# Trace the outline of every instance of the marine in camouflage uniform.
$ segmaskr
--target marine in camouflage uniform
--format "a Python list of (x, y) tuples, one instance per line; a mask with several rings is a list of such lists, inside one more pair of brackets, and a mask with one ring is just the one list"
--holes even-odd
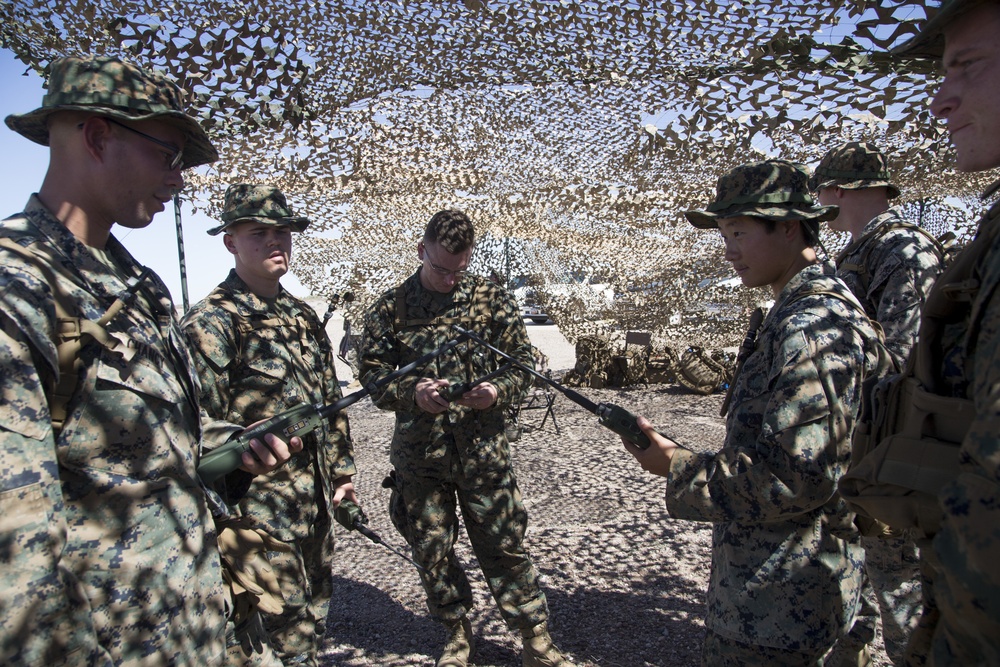
[(889, 200), (899, 196), (899, 189), (890, 182), (887, 160), (877, 147), (868, 142), (849, 142), (828, 152), (820, 162), (810, 180), (810, 187), (821, 204), (839, 206), (840, 214), (828, 223), (833, 230), (852, 233), (852, 240), (836, 258), (838, 274), (862, 303), (868, 316), (880, 324), (885, 334), (885, 342), (898, 369), (903, 367), (916, 339), (920, 320), (920, 309), (942, 267), (941, 245), (926, 232), (902, 218), (898, 210), (889, 207)]
[[(944, 326), (939, 339), (927, 343), (940, 371), (938, 394), (971, 400), (975, 413), (959, 449), (958, 477), (943, 487), (938, 498), (943, 513), (940, 531), (921, 548), (924, 596), (923, 616), (907, 651), (908, 664), (958, 665), (1000, 664), (1000, 500), (1000, 274), (1000, 204), (994, 203), (980, 222), (976, 238), (954, 262), (959, 265), (966, 253), (977, 258), (973, 272), (975, 284), (965, 300), (956, 303), (960, 316)], [(1000, 112), (996, 91), (1000, 90), (1000, 3), (995, 0), (951, 0), (923, 26), (920, 34), (896, 50), (897, 55), (942, 57), (945, 77), (931, 105), (931, 112), (947, 121), (961, 171), (974, 172), (1000, 167), (1000, 127), (994, 122)], [(995, 182), (987, 194), (995, 194), (1000, 184)], [(935, 288), (928, 301), (935, 301), (939, 291)], [(938, 282), (947, 284), (948, 270)]]
[[(528, 520), (511, 463), (510, 447), (505, 435), (505, 411), (522, 400), (531, 381), (526, 374), (511, 370), (471, 390), (449, 404), (437, 391), (437, 387), (474, 380), (498, 368), (498, 361), (490, 351), (469, 342), (434, 359), (420, 371), (394, 381), (372, 396), (377, 407), (397, 412), (390, 457), (394, 470), (397, 525), (408, 539), (416, 560), (428, 570), (421, 573), (430, 613), (448, 627), (452, 635), (437, 665), (466, 665), (474, 638), (466, 616), (473, 603), (470, 585), (453, 549), (458, 536), (457, 510), (461, 511), (475, 554), (505, 622), (524, 636), (524, 665), (568, 665), (552, 646), (545, 624), (548, 616), (545, 596), (538, 584), (537, 573), (523, 543)], [(423, 266), (403, 283), (380, 298), (365, 319), (360, 381), (366, 386), (457, 337), (450, 324), (466, 327), (523, 363), (533, 367), (532, 349), (517, 305), (509, 293), (492, 282), (465, 272), (475, 239), (471, 221), (460, 211), (443, 211), (433, 216), (417, 249)]]
[[(294, 215), (277, 187), (239, 184), (227, 188), (221, 224), (208, 232), (213, 235), (225, 231), (225, 245), (236, 257), (236, 269), (207, 297), (187, 312), (183, 325), (196, 351), (195, 360), (202, 385), (201, 402), (211, 416), (235, 423), (253, 423), (303, 404), (331, 403), (342, 398), (329, 339), (313, 309), (280, 287), (279, 278), (287, 271), (291, 250), (291, 233), (304, 231), (309, 220)], [(238, 508), (266, 527), (270, 535), (293, 546), (291, 553), (270, 555), (286, 603), (281, 616), (263, 615), (264, 626), (282, 663), (317, 665), (332, 591), (331, 564), (333, 557), (333, 511), (343, 498), (357, 502), (352, 481), (355, 470), (347, 417), (341, 412), (303, 438), (305, 450), (271, 475), (254, 477), (239, 469), (225, 477), (225, 489), (241, 497)]]
[(697, 228), (719, 228), (726, 243), (726, 256), (748, 287), (770, 286), (776, 298), (735, 378), (722, 449), (713, 454), (697, 454), (656, 433), (645, 419), (639, 423), (653, 442), (646, 451), (624, 443), (644, 468), (667, 478), (666, 505), (671, 517), (713, 523), (712, 568), (707, 596), (706, 635), (702, 661), (707, 665), (819, 665), (836, 640), (849, 630), (859, 603), (863, 555), (853, 518), (835, 489), (850, 460), (850, 434), (860, 406), (862, 379), (876, 367), (876, 335), (861, 307), (829, 263), (818, 263), (812, 247), (818, 240), (818, 222), (836, 215), (836, 207), (814, 208), (807, 187), (807, 175), (802, 166), (776, 159), (740, 166), (720, 178), (716, 200), (704, 211), (689, 211), (686, 215)]
[[(112, 222), (140, 228), (152, 221), (151, 196), (182, 185), (181, 168), (210, 162), (218, 157), (202, 130), (181, 108), (179, 88), (162, 77), (112, 59), (67, 58), (53, 61), (43, 106), (27, 114), (6, 117), (8, 126), (35, 142), (51, 146), (52, 163), (40, 193), (30, 197), (24, 212), (0, 223), (0, 238), (16, 247), (0, 246), (0, 517), (0, 663), (7, 665), (218, 665), (224, 652), (225, 598), (208, 497), (195, 472), (202, 429), (199, 413), (197, 377), (167, 289), (154, 273), (138, 279), (144, 270), (110, 232)], [(81, 342), (75, 383), (57, 358), (59, 334), (71, 335), (74, 326), (96, 323), (130, 284), (137, 296)], [(63, 402), (51, 398), (60, 373), (70, 381)], [(87, 145), (104, 158), (100, 165), (79, 160)], [(144, 138), (116, 124), (135, 121), (149, 135)], [(129, 160), (128, 182), (120, 182), (123, 159)], [(53, 404), (66, 408), (65, 420), (59, 425)], [(87, 198), (74, 198), (70, 183), (86, 191)], [(55, 295), (68, 309), (59, 321)], [(94, 223), (94, 206), (102, 207), (99, 230)]]
[[(851, 233), (852, 241), (837, 257), (837, 275), (851, 288), (870, 318), (882, 325), (887, 348), (897, 369), (902, 369), (917, 338), (920, 322), (920, 310), (942, 267), (941, 246), (926, 232), (901, 218), (898, 211), (889, 207), (889, 200), (899, 196), (899, 189), (892, 184), (885, 156), (871, 142), (848, 142), (829, 151), (820, 162), (810, 180), (810, 188), (815, 192), (820, 203), (839, 206), (839, 215), (828, 223), (834, 230)], [(887, 653), (894, 664), (902, 664), (906, 644), (919, 618), (921, 605), (919, 551), (913, 540), (900, 535), (862, 536), (866, 556), (865, 604), (851, 637), (847, 638), (833, 664), (845, 661), (858, 664), (853, 655), (868, 652), (865, 646), (875, 637), (876, 613), (881, 615), (884, 642)]]

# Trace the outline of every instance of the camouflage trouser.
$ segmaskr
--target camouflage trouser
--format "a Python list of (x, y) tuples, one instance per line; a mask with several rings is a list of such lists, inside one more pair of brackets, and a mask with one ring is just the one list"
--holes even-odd
[(459, 531), (456, 509), (460, 508), (473, 550), (503, 618), (511, 629), (526, 629), (546, 621), (548, 616), (545, 596), (539, 587), (533, 564), (523, 545), (527, 516), (512, 470), (496, 477), (449, 481), (434, 478), (412, 476), (398, 470), (395, 482), (405, 509), (408, 536), (416, 560), (429, 571), (420, 573), (430, 612), (438, 620), (449, 622), (463, 617), (473, 604), (471, 587), (454, 551)]
[(824, 666), (823, 657), (828, 648), (819, 649), (815, 652), (803, 652), (744, 643), (719, 635), (707, 629), (702, 651), (701, 664), (705, 667), (745, 667), (749, 665), (758, 665), (772, 667), (820, 667)]
[(898, 538), (862, 537), (862, 544), (865, 549), (865, 575), (862, 587), (861, 608), (848, 635), (839, 640), (827, 661), (828, 665), (858, 665), (855, 656), (874, 641), (879, 617), (881, 618), (885, 651), (894, 665), (903, 665), (906, 645), (919, 620), (922, 604), (919, 565), (919, 551), (913, 542)]
[(922, 604), (919, 564), (919, 550), (913, 542), (899, 538), (886, 539), (863, 537), (862, 544), (865, 549), (865, 570), (879, 606), (886, 652), (894, 665), (904, 665), (903, 657), (907, 643), (919, 620)]
[(284, 611), (280, 616), (264, 615), (264, 624), (276, 652), (285, 665), (318, 665), (317, 655), (322, 643), (332, 591), (331, 567), (334, 542), (331, 517), (325, 512), (321, 512), (308, 537), (292, 543), (293, 551), (289, 553), (269, 552), (268, 556), (284, 596)]
[[(997, 526), (984, 524), (980, 540), (975, 546), (983, 550), (975, 555), (978, 564), (970, 558), (967, 551), (952, 551), (944, 530), (933, 540), (920, 541), (923, 605), (922, 616), (907, 648), (906, 663), (908, 667), (952, 665), (1000, 665), (1000, 614), (996, 611), (1000, 603), (1000, 588), (997, 564), (1000, 560), (1000, 543), (990, 539), (989, 531)], [(971, 582), (959, 582), (956, 575), (977, 578)], [(956, 563), (956, 559), (969, 559), (960, 568)], [(942, 561), (942, 551), (950, 561)], [(996, 504), (996, 496), (990, 501)]]

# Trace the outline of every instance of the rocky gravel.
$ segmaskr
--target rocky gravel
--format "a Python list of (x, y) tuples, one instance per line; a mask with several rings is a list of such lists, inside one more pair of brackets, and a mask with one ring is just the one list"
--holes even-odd
[[(662, 481), (642, 470), (613, 433), (596, 423), (596, 417), (558, 394), (551, 418), (542, 409), (522, 412), (523, 434), (512, 446), (515, 469), (529, 515), (527, 543), (548, 598), (551, 632), (558, 646), (579, 666), (624, 667), (698, 665), (704, 629), (704, 596), (710, 571), (710, 525), (670, 519), (664, 511)], [(357, 533), (337, 528), (337, 555), (333, 566), (334, 592), (322, 665), (351, 667), (433, 665), (445, 641), (443, 629), (428, 616), (416, 569), (406, 561)], [(714, 451), (724, 441), (724, 422), (718, 415), (723, 396), (699, 397), (676, 385), (651, 385), (617, 389), (579, 389), (593, 401), (614, 403), (647, 417), (694, 451)], [(405, 545), (387, 517), (388, 493), (380, 484), (389, 469), (388, 452), (394, 417), (363, 400), (348, 409), (359, 471), (355, 481), (372, 529), (389, 544), (405, 552)], [(519, 667), (521, 641), (502, 623), (463, 531), (457, 549), (473, 584), (476, 603), (471, 616), (478, 644), (472, 663), (480, 667)], [(566, 349), (543, 349), (552, 358), (566, 360)], [(879, 645), (875, 665), (889, 665)], [(528, 326), (533, 340), (540, 333)]]

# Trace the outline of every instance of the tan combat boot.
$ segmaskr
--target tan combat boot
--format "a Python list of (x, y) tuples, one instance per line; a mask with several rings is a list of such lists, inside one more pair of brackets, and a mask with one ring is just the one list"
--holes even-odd
[(522, 667), (573, 667), (573, 663), (563, 657), (554, 644), (544, 622), (533, 627), (522, 631)]
[(437, 662), (435, 667), (467, 667), (475, 646), (474, 636), (471, 623), (467, 617), (462, 617), (462, 620), (445, 625), (450, 635)]

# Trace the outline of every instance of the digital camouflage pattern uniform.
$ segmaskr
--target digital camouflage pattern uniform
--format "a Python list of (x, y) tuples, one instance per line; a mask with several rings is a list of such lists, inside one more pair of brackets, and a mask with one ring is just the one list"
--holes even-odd
[(941, 528), (937, 535), (921, 544), (921, 566), (924, 577), (924, 611), (907, 653), (908, 664), (960, 665), (1000, 664), (1000, 522), (1000, 359), (1000, 203), (995, 203), (980, 223), (976, 238), (963, 252), (983, 252), (974, 273), (978, 278), (978, 288), (959, 320), (944, 326), (940, 340), (931, 348), (935, 359), (941, 359), (939, 385), (945, 395), (970, 399), (976, 411), (959, 451), (959, 473), (956, 480), (943, 486), (938, 498), (943, 512)]
[[(396, 474), (396, 490), (401, 496), (406, 524), (404, 528), (416, 560), (430, 571), (421, 575), (431, 614), (443, 622), (455, 622), (473, 606), (470, 585), (453, 549), (458, 536), (456, 496), (474, 552), (504, 619), (511, 628), (528, 629), (548, 620), (545, 595), (539, 588), (536, 571), (523, 543), (528, 519), (513, 471), (505, 427), (505, 409), (522, 401), (530, 382), (525, 373), (509, 372), (491, 380), (499, 392), (495, 405), (481, 412), (452, 403), (450, 409), (438, 415), (423, 412), (415, 403), (415, 387), (420, 377), (443, 378), (455, 383), (476, 379), (498, 367), (497, 358), (486, 349), (469, 342), (433, 360), (422, 369), (394, 381), (372, 396), (377, 407), (397, 412), (390, 459)], [(533, 368), (532, 348), (516, 303), (506, 291), (481, 277), (468, 275), (448, 294), (432, 292), (422, 286), (418, 272), (381, 297), (366, 318), (360, 377), (365, 386), (455, 338), (451, 323), (472, 329), (496, 347)]]
[[(837, 257), (838, 276), (844, 281), (863, 305), (868, 316), (880, 324), (885, 334), (885, 343), (897, 368), (902, 369), (916, 340), (920, 319), (920, 309), (942, 267), (942, 256), (938, 245), (926, 235), (904, 227), (899, 227), (880, 233), (881, 228), (906, 223), (895, 209), (889, 209), (866, 224), (859, 242), (849, 244)], [(866, 291), (856, 268), (867, 255), (868, 287)], [(866, 247), (868, 243), (875, 244), (871, 249)]]
[[(859, 300), (868, 316), (879, 323), (885, 333), (885, 344), (897, 369), (903, 368), (917, 339), (920, 322), (920, 310), (942, 267), (941, 245), (903, 219), (897, 210), (890, 208), (868, 222), (857, 237), (837, 255), (837, 273)], [(861, 650), (859, 644), (869, 644), (874, 638), (877, 613), (881, 616), (885, 649), (894, 664), (902, 664), (906, 644), (919, 618), (921, 605), (919, 550), (912, 539), (888, 535), (876, 537), (862, 536), (866, 556), (866, 575), (870, 584), (865, 586), (865, 602), (855, 630), (845, 642), (845, 650)], [(900, 192), (889, 180), (888, 161), (876, 146), (868, 142), (849, 142), (827, 152), (810, 181), (814, 189), (836, 186), (848, 189), (885, 187), (889, 198), (896, 198)]]
[(849, 295), (829, 264), (809, 266), (790, 280), (764, 321), (755, 350), (736, 379), (723, 448), (715, 454), (698, 454), (681, 448), (674, 453), (667, 482), (666, 507), (673, 518), (713, 522), (712, 570), (708, 592), (706, 625), (712, 632), (746, 644), (822, 655), (850, 625), (858, 606), (863, 555), (851, 514), (836, 492), (836, 483), (850, 462), (850, 435), (861, 401), (861, 377), (873, 362), (864, 355), (864, 337), (876, 335), (859, 309), (828, 295), (808, 295), (819, 289)]
[[(211, 509), (222, 510), (219, 498), (207, 494), (195, 473), (202, 428), (198, 404), (198, 383), (168, 290), (153, 273), (138, 286), (136, 299), (101, 326), (108, 340), (82, 339), (75, 382), (69, 381), (65, 401), (48, 402), (61, 370), (56, 340), (100, 319), (143, 269), (112, 235), (102, 252), (82, 245), (34, 195), (23, 212), (0, 223), (0, 237), (22, 249), (0, 247), (0, 518), (0, 663), (7, 665), (216, 665), (223, 659), (226, 601)], [(67, 108), (121, 119), (158, 118), (185, 131), (184, 167), (196, 166), (219, 158), (203, 130), (182, 110), (183, 92), (163, 76), (114, 59), (68, 57), (52, 61), (43, 105), (30, 113), (7, 116), (5, 124), (28, 139), (48, 146), (48, 115)], [(50, 405), (68, 409), (60, 431), (55, 433)], [(212, 432), (224, 441), (233, 430), (221, 425)], [(58, 322), (55, 294), (66, 312)]]
[[(930, 544), (921, 544), (924, 603), (923, 616), (907, 651), (908, 664), (962, 665), (1000, 663), (1000, 459), (1000, 202), (994, 202), (980, 222), (976, 237), (954, 261), (957, 265), (965, 254), (977, 258), (965, 295), (958, 290), (952, 306), (961, 314), (946, 325), (937, 341), (919, 341), (922, 348), (925, 344), (940, 373), (938, 393), (973, 401), (974, 414), (959, 449), (959, 473), (956, 479), (942, 488), (938, 498), (943, 513), (941, 528)], [(915, 37), (893, 50), (893, 55), (931, 57), (941, 62), (944, 48), (943, 32), (958, 18), (985, 5), (997, 6), (996, 0), (946, 0)], [(990, 98), (972, 99), (972, 113), (983, 116), (1000, 111), (983, 107)], [(928, 300), (934, 300), (946, 283), (943, 274)], [(987, 52), (980, 60), (992, 68), (996, 56)], [(989, 187), (984, 197), (995, 196), (1000, 186), (1000, 181)], [(992, 129), (993, 150), (1000, 138)]]
[[(69, 415), (58, 438), (53, 436), (44, 387), (58, 372), (54, 334), (57, 324), (48, 283), (34, 264), (0, 246), (0, 445), (3, 586), (0, 595), (0, 632), (3, 664), (52, 664), (68, 655), (70, 664), (207, 665), (222, 661), (225, 629), (224, 592), (212, 517), (195, 469), (201, 433), (197, 376), (166, 287), (153, 275), (143, 282), (136, 299), (105, 325), (114, 345), (87, 344), (80, 353), (79, 384), (68, 406)], [(115, 267), (105, 265), (32, 196), (23, 214), (0, 223), (0, 234), (35, 252), (45, 253), (72, 275), (72, 282), (55, 274), (86, 319), (97, 321), (142, 268), (112, 235), (105, 250)]]
[[(851, 461), (850, 437), (861, 405), (863, 382), (878, 366), (878, 337), (860, 305), (836, 273), (832, 263), (818, 263), (804, 267), (785, 284), (765, 318), (733, 384), (723, 447), (716, 454), (700, 454), (681, 448), (674, 450), (667, 477), (666, 506), (671, 517), (713, 523), (712, 568), (707, 596), (706, 638), (701, 661), (707, 665), (821, 665), (825, 653), (849, 630), (859, 607), (864, 553), (851, 513), (837, 491), (837, 483)], [(702, 229), (717, 228), (719, 220), (747, 215), (772, 221), (799, 220), (803, 230), (818, 233), (818, 223), (836, 216), (838, 207), (813, 207), (804, 167), (780, 159), (739, 166), (719, 179), (716, 200), (703, 211), (686, 211), (689, 222)]]
[[(250, 424), (304, 404), (331, 403), (342, 398), (330, 341), (312, 308), (282, 288), (274, 300), (257, 297), (233, 269), (225, 281), (187, 313), (182, 324), (196, 352), (195, 361), (202, 384), (201, 402), (208, 415), (238, 424)], [(226, 477), (226, 490), (242, 496), (238, 507), (276, 538), (293, 546), (291, 553), (270, 553), (269, 559), (279, 581), (285, 602), (281, 616), (263, 615), (264, 626), (284, 664), (317, 664), (332, 590), (334, 481), (356, 473), (347, 417), (341, 412), (303, 438), (304, 450), (269, 475), (254, 478), (239, 469)], [(265, 186), (240, 186), (230, 187), (223, 222), (233, 222), (251, 213), (257, 221), (272, 213), (276, 224), (293, 220), (280, 192)], [(264, 210), (276, 205), (281, 211)], [(302, 229), (303, 222), (289, 226)], [(209, 233), (222, 231), (224, 224)]]
[[(898, 369), (903, 367), (916, 339), (920, 318), (920, 308), (942, 267), (942, 248), (930, 235), (904, 219), (896, 209), (888, 209), (867, 223), (859, 236), (846, 246), (836, 257), (837, 274), (851, 289), (871, 319), (878, 321), (885, 333), (885, 343)], [(817, 166), (810, 180), (810, 188), (815, 192), (828, 187), (839, 187), (850, 190), (884, 187), (889, 200), (898, 197), (901, 191), (889, 181), (888, 161), (882, 152), (871, 142), (848, 142), (829, 151)]]

